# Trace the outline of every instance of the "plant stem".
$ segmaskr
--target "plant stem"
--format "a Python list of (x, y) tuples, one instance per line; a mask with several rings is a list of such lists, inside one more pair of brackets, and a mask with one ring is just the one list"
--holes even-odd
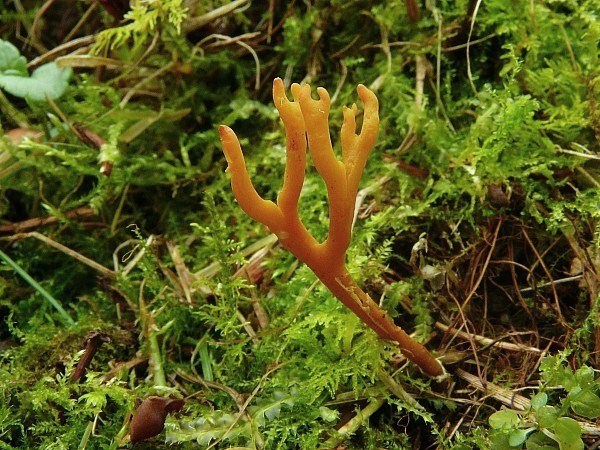
[(166, 379), (162, 364), (162, 359), (159, 345), (155, 330), (149, 330), (149, 334), (148, 337), (150, 345), (150, 349), (154, 381), (154, 386), (167, 386)]
[(332, 449), (337, 447), (349, 435), (357, 431), (371, 415), (375, 413), (385, 402), (385, 398), (373, 398), (365, 408), (357, 412), (357, 414), (339, 429), (337, 430), (337, 434), (328, 439), (320, 448), (320, 450)]
[(85, 450), (89, 441), (90, 436), (91, 436), (93, 429), (94, 422), (90, 421), (87, 426), (85, 430), (82, 438), (78, 447), (78, 450)]
[(389, 374), (382, 368), (379, 368), (377, 372), (378, 377), (389, 391), (397, 397), (405, 402), (411, 407), (422, 411), (426, 409), (410, 394)]
[(21, 128), (30, 128), (30, 125), (27, 119), (27, 116), (21, 112), (15, 107), (11, 104), (2, 91), (0, 91), (0, 110), (5, 113), (5, 117), (9, 118)]
[(143, 297), (143, 292), (145, 285), (145, 278), (140, 286), (139, 303), (139, 317), (143, 327), (143, 333), (148, 341), (150, 349), (150, 364), (152, 371), (154, 382), (154, 386), (162, 387), (167, 385), (162, 363), (162, 359), (159, 342), (158, 343), (157, 335), (159, 332), (156, 327), (152, 314), (148, 309)]

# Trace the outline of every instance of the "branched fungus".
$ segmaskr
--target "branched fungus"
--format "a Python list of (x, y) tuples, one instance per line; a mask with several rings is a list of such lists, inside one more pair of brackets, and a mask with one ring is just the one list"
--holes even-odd
[[(356, 121), (357, 105), (343, 108), (344, 119), (341, 131), (342, 161), (338, 160), (333, 151), (329, 130), (330, 96), (324, 88), (317, 88), (319, 100), (312, 100), (310, 85), (291, 85), (293, 101), (288, 101), (282, 80), (278, 78), (273, 82), (273, 99), (286, 129), (286, 165), (283, 186), (276, 203), (262, 199), (255, 189), (247, 172), (240, 144), (233, 130), (223, 124), (219, 129), (222, 145), (229, 167), (233, 192), (241, 208), (252, 218), (266, 225), (279, 239), (282, 245), (300, 260), (307, 264), (330, 291), (383, 339), (395, 341), (404, 355), (416, 364), (429, 376), (436, 377), (444, 374), (444, 367), (424, 346), (414, 340), (401, 328), (395, 324), (382, 308), (354, 282), (345, 266), (345, 254), (350, 242), (352, 223), (359, 182), (368, 157), (377, 139), (379, 123), (377, 96), (365, 86), (359, 84), (357, 91), (364, 105), (364, 116), (360, 134), (356, 134)], [(298, 215), (298, 203), (305, 175), (307, 145), (316, 168), (326, 184), (329, 203), (330, 224), (327, 238), (320, 244), (307, 230)]]

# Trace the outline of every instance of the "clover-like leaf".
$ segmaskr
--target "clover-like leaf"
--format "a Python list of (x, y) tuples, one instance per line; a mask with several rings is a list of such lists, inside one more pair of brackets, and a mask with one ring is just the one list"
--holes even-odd
[(13, 95), (18, 97), (25, 98), (31, 101), (44, 101), (47, 97), (55, 99), (61, 96), (65, 91), (72, 73), (71, 68), (60, 68), (53, 62), (41, 66), (37, 69), (29, 76), (26, 65), (26, 60), (19, 52), (17, 48), (9, 42), (0, 39), (0, 88)]
[(22, 56), (21, 56), (19, 51), (12, 43), (0, 39), (0, 74), (14, 75), (27, 76), (28, 74), (26, 64), (26, 59)]
[(0, 87), (9, 93), (15, 96), (28, 99), (32, 101), (44, 101), (47, 96), (52, 99), (60, 97), (65, 91), (72, 73), (71, 68), (59, 68), (53, 61), (40, 67), (33, 72), (31, 76), (0, 74)]

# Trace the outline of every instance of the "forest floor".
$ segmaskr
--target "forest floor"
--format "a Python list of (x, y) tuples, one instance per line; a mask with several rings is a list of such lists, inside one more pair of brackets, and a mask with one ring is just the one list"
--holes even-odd
[[(114, 0), (86, 1), (0, 1), (0, 449), (234, 448), (255, 449), (573, 449), (600, 448), (600, 8), (598, 0), (420, 2), (415, 0), (284, 1)], [(375, 118), (356, 92), (361, 83), (379, 100), (379, 133), (358, 187), (352, 233), (345, 259), (347, 270), (364, 294), (444, 365), (445, 377), (428, 377), (400, 351), (396, 343), (371, 331), (380, 323), (357, 305), (353, 314), (264, 225), (245, 214), (234, 195), (217, 128), (230, 126), (240, 139), (250, 179), (261, 197), (275, 201), (284, 181), (300, 180), (286, 172), (286, 129), (272, 101), (273, 79), (280, 77), (291, 101), (291, 83), (309, 83), (315, 100), (318, 85), (327, 88), (331, 99), (329, 126), (334, 153), (350, 167), (347, 144), (339, 145), (345, 113), (355, 115), (359, 130)], [(313, 167), (328, 148), (321, 132), (319, 149), (312, 143), (298, 207), (300, 219), (317, 241), (324, 241), (337, 221), (332, 188)]]

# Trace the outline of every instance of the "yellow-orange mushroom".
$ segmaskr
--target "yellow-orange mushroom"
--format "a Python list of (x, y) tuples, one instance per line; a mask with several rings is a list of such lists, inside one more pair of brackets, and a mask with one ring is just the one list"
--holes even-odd
[[(266, 225), (279, 239), (282, 245), (300, 260), (307, 264), (330, 291), (383, 339), (397, 342), (402, 353), (421, 368), (428, 376), (437, 377), (445, 373), (443, 366), (425, 347), (411, 338), (403, 329), (396, 325), (382, 308), (353, 281), (345, 266), (345, 255), (351, 239), (351, 230), (358, 187), (367, 159), (377, 139), (379, 125), (378, 100), (374, 93), (361, 84), (357, 87), (358, 94), (364, 105), (364, 116), (360, 134), (356, 134), (356, 104), (343, 110), (344, 121), (341, 129), (342, 161), (338, 160), (333, 151), (329, 131), (330, 96), (324, 88), (316, 89), (320, 99), (312, 100), (310, 85), (291, 85), (293, 101), (288, 101), (282, 80), (276, 77), (273, 84), (273, 100), (286, 129), (286, 166), (283, 185), (276, 203), (263, 199), (256, 191), (248, 174), (240, 144), (233, 130), (223, 124), (219, 129), (222, 145), (228, 164), (233, 192), (241, 208), (252, 218)], [(327, 238), (321, 244), (310, 234), (298, 216), (298, 203), (304, 179), (307, 145), (315, 166), (326, 184), (329, 202), (330, 227)]]

